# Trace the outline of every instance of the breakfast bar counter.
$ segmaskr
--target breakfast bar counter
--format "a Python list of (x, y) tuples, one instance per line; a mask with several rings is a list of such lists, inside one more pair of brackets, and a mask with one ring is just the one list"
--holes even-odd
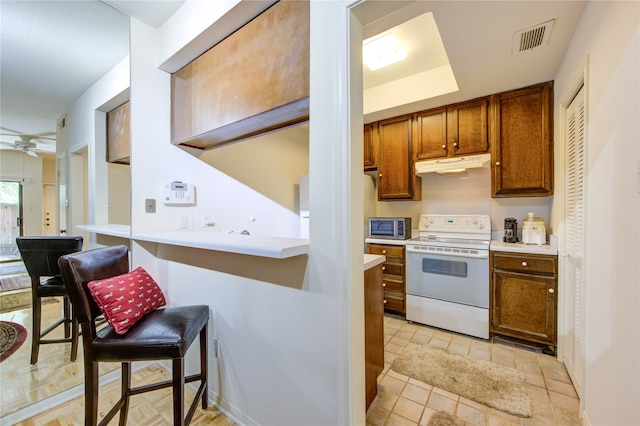
[(309, 239), (233, 234), (226, 234), (198, 231), (167, 231), (140, 233), (130, 233), (130, 227), (125, 225), (107, 225), (77, 225), (77, 229), (102, 235), (125, 238), (132, 240), (217, 251), (279, 259), (283, 259), (308, 254), (309, 250)]

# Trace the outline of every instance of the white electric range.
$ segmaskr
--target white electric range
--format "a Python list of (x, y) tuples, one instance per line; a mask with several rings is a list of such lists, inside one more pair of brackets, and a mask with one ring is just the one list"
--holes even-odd
[(486, 339), (489, 338), (489, 251), (491, 236), (490, 216), (486, 215), (444, 215), (422, 214), (418, 225), (419, 237), (407, 241), (406, 246), (406, 320), (412, 321)]

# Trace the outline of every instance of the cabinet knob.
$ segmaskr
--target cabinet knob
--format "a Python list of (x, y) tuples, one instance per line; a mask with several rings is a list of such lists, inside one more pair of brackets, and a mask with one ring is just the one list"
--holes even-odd
[(547, 291), (552, 294), (556, 292), (555, 291), (553, 288), (551, 288)]
[(384, 248), (382, 251), (382, 254), (386, 254), (387, 252)]
[(382, 266), (382, 270), (385, 271), (386, 269), (386, 267), (384, 266)]
[(442, 149), (446, 149), (446, 145), (443, 144), (442, 147)]
[(383, 301), (383, 304), (387, 304), (387, 300), (385, 298)]
[(496, 166), (500, 166), (500, 162), (498, 160), (495, 164)]
[(385, 287), (386, 287), (386, 283), (383, 282), (382, 286)]
[(524, 261), (520, 264), (524, 267), (527, 267), (528, 265), (529, 264), (525, 261)]
[(457, 141), (456, 143), (455, 141), (453, 144), (454, 147), (457, 147), (458, 145)]
[(379, 178), (382, 178), (382, 174), (379, 174)]

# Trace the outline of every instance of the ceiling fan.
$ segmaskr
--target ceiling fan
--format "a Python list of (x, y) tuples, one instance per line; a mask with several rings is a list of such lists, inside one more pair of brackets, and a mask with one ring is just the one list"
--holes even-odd
[(16, 150), (22, 151), (28, 155), (34, 157), (38, 157), (37, 152), (44, 151), (38, 148), (36, 142), (33, 140), (50, 140), (54, 141), (56, 139), (42, 136), (29, 135), (17, 134), (4, 134), (3, 132), (2, 136), (6, 136), (19, 137), (20, 139), (16, 140), (12, 143), (8, 142), (0, 142), (1, 144)]

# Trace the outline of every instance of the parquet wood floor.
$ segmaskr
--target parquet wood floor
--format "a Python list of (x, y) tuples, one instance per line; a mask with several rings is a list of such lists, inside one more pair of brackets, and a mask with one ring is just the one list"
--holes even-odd
[[(27, 340), (23, 344), (14, 354), (0, 364), (0, 414), (4, 416), (17, 410), (83, 383), (82, 346), (80, 342), (78, 358), (75, 362), (70, 362), (70, 344), (51, 344), (41, 345), (37, 364), (30, 365), (31, 337), (31, 310), (30, 305), (28, 309), (22, 309), (0, 313), (0, 319), (15, 322), (24, 326), (28, 332)], [(51, 302), (42, 305), (43, 329), (61, 315), (62, 305), (60, 298), (52, 298)], [(103, 363), (100, 367), (101, 374), (120, 367), (118, 363)], [(60, 327), (47, 336), (46, 338), (63, 337), (63, 329)]]
[[(31, 346), (31, 307), (0, 313), (0, 319), (23, 324), (30, 335), (20, 348), (11, 356), (0, 364), (0, 416), (4, 416), (61, 392), (83, 383), (82, 348), (80, 343), (78, 358), (74, 363), (70, 361), (70, 344), (50, 344), (41, 346), (37, 365), (29, 364)], [(132, 397), (128, 425), (167, 425), (172, 423), (172, 403), (171, 388)], [(18, 424), (23, 425), (78, 425), (84, 423), (83, 396)], [(202, 410), (198, 409), (191, 424), (224, 426), (234, 424), (215, 409)], [(105, 414), (119, 397), (119, 379), (100, 389), (100, 410), (105, 410), (99, 417)], [(158, 376), (170, 376), (158, 363), (134, 373), (134, 383), (148, 383), (154, 381)], [(43, 324), (49, 324), (58, 316), (62, 309), (60, 299), (56, 299), (50, 303), (43, 304), (42, 312), (44, 320)], [(100, 374), (119, 369), (119, 363), (100, 363)], [(193, 392), (187, 386), (186, 405), (192, 400)], [(62, 337), (62, 327), (48, 335)], [(117, 424), (117, 417), (111, 424)]]
[[(172, 425), (172, 390), (168, 388), (131, 397), (127, 426), (143, 425), (147, 426), (156, 425)], [(45, 426), (79, 425), (84, 423), (84, 404), (83, 397), (79, 397), (55, 408), (46, 412), (19, 423), (15, 426)], [(198, 407), (190, 425), (231, 426), (235, 424), (214, 408), (209, 407), (206, 411)], [(133, 375), (133, 385), (150, 383), (171, 378), (169, 374), (161, 365), (156, 364), (140, 370)], [(99, 420), (103, 417), (120, 396), (120, 383), (116, 381), (100, 388)], [(187, 387), (185, 399), (186, 408), (193, 399), (195, 392)], [(109, 424), (115, 426), (118, 422), (118, 415)]]

